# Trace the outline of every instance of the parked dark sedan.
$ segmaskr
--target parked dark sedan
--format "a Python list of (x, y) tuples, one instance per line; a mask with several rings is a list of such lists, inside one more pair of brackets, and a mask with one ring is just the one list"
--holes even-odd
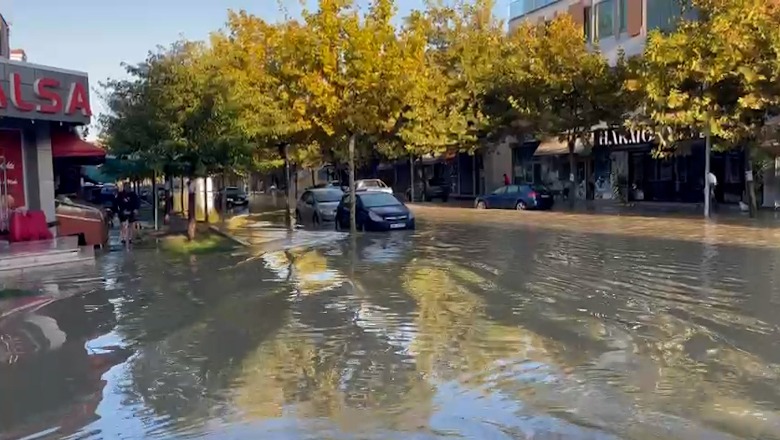
[(551, 209), (553, 205), (554, 201), (552, 194), (544, 187), (540, 185), (511, 185), (503, 186), (495, 190), (491, 194), (479, 196), (475, 202), (476, 209), (515, 209), (519, 210), (534, 209)]
[(415, 182), (414, 195), (414, 200), (412, 200), (412, 193), (411, 188), (407, 189), (406, 194), (406, 199), (411, 202), (424, 202), (439, 199), (444, 202), (447, 202), (450, 194), (451, 188), (450, 183), (441, 178), (433, 178), (428, 181), (426, 186), (419, 182)]
[(226, 204), (227, 208), (231, 208), (235, 206), (247, 206), (249, 202), (247, 195), (244, 191), (236, 187), (228, 187), (219, 191), (216, 197), (217, 206), (221, 206), (221, 201), (223, 196), (226, 196)]
[[(413, 215), (407, 207), (393, 195), (387, 193), (374, 191), (357, 192), (356, 209), (356, 225), (358, 230), (377, 231), (384, 231), (400, 229), (415, 229), (415, 220)], [(336, 229), (348, 230), (350, 226), (350, 195), (346, 194), (342, 199), (337, 209), (336, 218)]]

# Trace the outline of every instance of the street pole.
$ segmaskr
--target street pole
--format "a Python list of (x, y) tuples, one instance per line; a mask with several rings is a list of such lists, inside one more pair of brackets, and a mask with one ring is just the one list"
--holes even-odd
[(705, 218), (709, 219), (711, 214), (710, 180), (709, 178), (710, 172), (711, 140), (711, 136), (708, 128), (704, 136), (706, 136), (705, 143), (705, 158), (704, 189), (705, 194), (704, 207), (704, 214)]
[(291, 232), (294, 228), (295, 224), (292, 218), (290, 201), (291, 189), (290, 163), (289, 162), (289, 146), (285, 143), (282, 147), (282, 151), (284, 160), (285, 198), (285, 222), (286, 228)]

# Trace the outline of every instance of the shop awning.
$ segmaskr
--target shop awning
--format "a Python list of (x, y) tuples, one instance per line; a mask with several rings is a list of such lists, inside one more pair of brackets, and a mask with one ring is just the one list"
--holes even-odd
[[(568, 147), (566, 143), (554, 138), (542, 141), (534, 152), (534, 156), (543, 156), (564, 155), (568, 155)], [(585, 147), (579, 138), (575, 143), (575, 149), (574, 153), (578, 155), (583, 155), (585, 152)]]
[(83, 140), (76, 134), (68, 131), (63, 131), (53, 130), (51, 134), (52, 154), (52, 158), (77, 158), (104, 159), (106, 155), (106, 151), (94, 144)]

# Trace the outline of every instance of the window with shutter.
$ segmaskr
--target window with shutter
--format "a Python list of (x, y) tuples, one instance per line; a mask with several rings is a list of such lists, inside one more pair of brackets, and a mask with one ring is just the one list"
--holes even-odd
[(638, 35), (642, 32), (643, 26), (643, 0), (627, 0), (626, 14), (627, 18), (627, 34), (632, 37)]

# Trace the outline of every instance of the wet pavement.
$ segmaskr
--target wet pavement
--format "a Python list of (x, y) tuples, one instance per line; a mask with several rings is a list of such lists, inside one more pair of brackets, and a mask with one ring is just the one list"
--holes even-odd
[(276, 215), (247, 217), (233, 223), (238, 235), (254, 244), (251, 250), (193, 257), (172, 257), (152, 249), (107, 253), (96, 264), (5, 281), (5, 286), (38, 293), (0, 301), (0, 438), (49, 438), (480, 439), (780, 439), (780, 230), (771, 222), (726, 222), (705, 224), (698, 220), (550, 213), (489, 212), (418, 206), (418, 231), (362, 235), (354, 239), (326, 228), (288, 233), (275, 228)]

